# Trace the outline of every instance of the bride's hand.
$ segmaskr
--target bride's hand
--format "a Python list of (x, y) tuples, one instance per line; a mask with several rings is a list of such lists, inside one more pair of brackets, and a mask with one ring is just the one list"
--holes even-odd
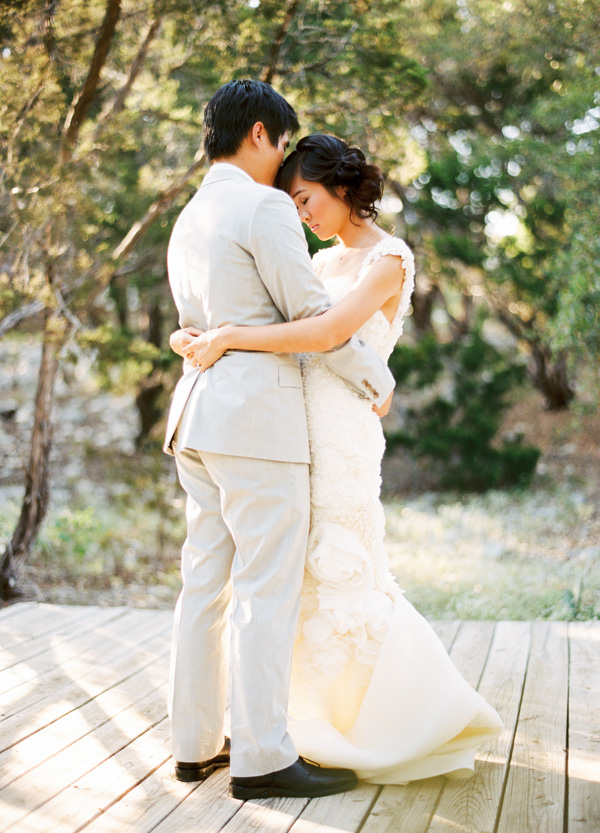
[(228, 348), (226, 341), (227, 330), (225, 326), (220, 328), (203, 332), (195, 338), (184, 348), (183, 355), (193, 366), (204, 372), (223, 356)]
[(380, 406), (373, 404), (372, 409), (380, 418), (384, 417), (388, 414), (390, 409), (393, 396), (393, 390), (384, 403)]
[(184, 351), (196, 337), (200, 336), (204, 331), (194, 327), (188, 327), (173, 332), (168, 340), (171, 348), (174, 352), (184, 358)]

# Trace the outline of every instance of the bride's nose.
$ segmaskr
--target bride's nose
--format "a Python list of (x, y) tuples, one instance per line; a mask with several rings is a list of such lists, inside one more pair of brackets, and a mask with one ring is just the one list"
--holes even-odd
[(304, 207), (299, 208), (299, 213), (301, 221), (306, 223), (310, 217), (310, 212)]

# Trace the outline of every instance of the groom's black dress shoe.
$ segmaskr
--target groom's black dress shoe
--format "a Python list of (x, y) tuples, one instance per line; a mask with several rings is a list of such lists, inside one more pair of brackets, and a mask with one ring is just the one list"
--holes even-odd
[(322, 768), (299, 758), (293, 765), (281, 770), (257, 777), (231, 777), (229, 793), (235, 798), (246, 800), (278, 796), (303, 797), (315, 797), (335, 794), (353, 789), (359, 783), (355, 773), (347, 769), (338, 769)]
[(186, 782), (203, 781), (217, 768), (221, 767), (228, 766), (230, 761), (230, 739), (226, 736), (222, 751), (212, 758), (202, 762), (175, 762), (175, 775), (178, 780)]

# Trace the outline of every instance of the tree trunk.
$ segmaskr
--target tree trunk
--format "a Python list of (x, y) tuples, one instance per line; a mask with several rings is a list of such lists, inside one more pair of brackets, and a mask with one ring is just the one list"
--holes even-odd
[(519, 339), (525, 339), (531, 350), (531, 364), (529, 370), (534, 386), (545, 396), (547, 410), (558, 410), (567, 408), (575, 396), (575, 392), (569, 381), (567, 361), (567, 354), (563, 351), (559, 351), (553, 354), (552, 350), (541, 341), (534, 328), (534, 319), (526, 321), (508, 312), (500, 306), (495, 306), (501, 321), (505, 324), (511, 333)]
[(109, 284), (108, 290), (109, 296), (114, 302), (116, 311), (120, 326), (125, 330), (129, 325), (129, 303), (127, 291), (127, 287), (126, 282), (114, 275)]
[[(140, 448), (148, 437), (151, 430), (163, 415), (163, 407), (160, 400), (164, 387), (159, 358), (158, 362), (153, 362), (152, 370), (143, 382), (136, 398), (136, 404), (140, 417), (140, 427), (136, 440), (136, 447)], [(164, 324), (164, 317), (159, 301), (155, 301), (149, 311), (148, 342), (161, 349)]]
[(542, 344), (531, 344), (533, 363), (532, 377), (535, 385), (545, 397), (546, 405), (549, 410), (558, 410), (567, 408), (576, 395), (569, 381), (566, 357), (565, 353), (561, 351), (553, 357), (551, 351)]
[(427, 290), (423, 291), (415, 289), (412, 298), (412, 306), (413, 310), (412, 317), (412, 321), (420, 336), (434, 331), (432, 319), (432, 314), (435, 301), (442, 295), (437, 284), (432, 284)]
[(35, 412), (28, 465), (26, 470), (25, 491), (20, 515), (15, 531), (2, 556), (0, 567), (0, 599), (4, 601), (17, 601), (26, 597), (29, 593), (19, 582), (19, 570), (31, 552), (47, 510), (49, 495), (49, 458), (53, 434), (52, 413), (55, 384), (59, 363), (59, 355), (66, 336), (63, 323), (50, 316), (46, 323), (35, 404)]

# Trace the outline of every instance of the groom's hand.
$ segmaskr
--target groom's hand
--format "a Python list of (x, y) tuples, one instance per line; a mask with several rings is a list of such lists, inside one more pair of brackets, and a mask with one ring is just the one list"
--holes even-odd
[(373, 404), (372, 409), (380, 418), (386, 416), (389, 412), (393, 396), (393, 390), (389, 395), (385, 402), (380, 406)]
[(180, 329), (172, 333), (169, 339), (170, 346), (173, 351), (182, 357), (184, 357), (184, 351), (196, 337), (200, 336), (204, 331), (194, 327), (189, 327), (187, 328)]

